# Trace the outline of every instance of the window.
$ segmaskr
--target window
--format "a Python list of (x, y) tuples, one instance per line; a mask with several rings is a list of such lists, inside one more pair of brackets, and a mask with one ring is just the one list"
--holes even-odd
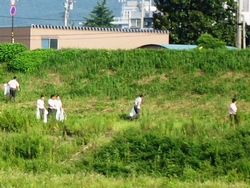
[(139, 19), (131, 19), (131, 28), (140, 28), (141, 22), (141, 20)]
[(131, 25), (132, 27), (136, 27), (137, 25), (137, 24), (136, 20), (131, 20)]
[(42, 48), (45, 49), (49, 49), (53, 48), (54, 49), (58, 49), (58, 39), (43, 38), (42, 39)]

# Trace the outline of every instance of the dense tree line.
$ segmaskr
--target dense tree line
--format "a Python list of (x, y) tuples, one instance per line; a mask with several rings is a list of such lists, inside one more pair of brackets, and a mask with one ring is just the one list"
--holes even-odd
[(155, 4), (158, 10), (153, 16), (154, 28), (162, 30), (170, 30), (170, 43), (183, 44), (195, 44), (200, 35), (205, 33), (210, 34), (214, 37), (226, 42), (226, 44), (234, 46), (235, 44), (236, 28), (237, 24), (236, 17), (237, 5), (234, 0), (227, 0), (229, 1), (221, 0), (155, 0)]

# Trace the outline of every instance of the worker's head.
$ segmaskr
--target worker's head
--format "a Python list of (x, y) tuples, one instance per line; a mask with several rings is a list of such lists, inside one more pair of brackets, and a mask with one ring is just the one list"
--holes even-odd
[(234, 97), (232, 100), (232, 103), (238, 102), (237, 101)]

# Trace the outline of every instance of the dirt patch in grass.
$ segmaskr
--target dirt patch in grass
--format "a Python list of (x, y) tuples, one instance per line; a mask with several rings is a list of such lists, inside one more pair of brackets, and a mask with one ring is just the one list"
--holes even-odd
[(160, 74), (162, 75), (157, 75), (146, 77), (137, 81), (136, 82), (136, 83), (143, 84), (147, 84), (151, 82), (155, 79), (159, 79), (160, 83), (162, 83), (166, 81), (168, 79), (166, 75), (164, 74)]
[(199, 68), (195, 74), (195, 76), (200, 76), (204, 74), (206, 74), (200, 69)]
[(48, 76), (49, 79), (46, 79), (52, 81), (50, 82), (58, 86), (62, 85), (61, 78), (60, 80), (60, 75), (55, 73), (49, 73)]
[(242, 72), (238, 72), (228, 71), (229, 72), (224, 72), (219, 75), (220, 77), (224, 79), (227, 78), (232, 78), (232, 77), (236, 79), (243, 78), (247, 78), (246, 74)]

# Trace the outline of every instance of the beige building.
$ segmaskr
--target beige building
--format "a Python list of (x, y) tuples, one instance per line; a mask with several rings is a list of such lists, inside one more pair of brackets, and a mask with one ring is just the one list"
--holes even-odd
[[(31, 50), (42, 48), (46, 49), (51, 48), (59, 49), (66, 48), (72, 48), (105, 49), (132, 49), (137, 48), (144, 45), (151, 44), (169, 44), (169, 32), (167, 31), (154, 30), (132, 29), (103, 28), (82, 27), (62, 26), (40, 25), (32, 25), (28, 27), (13, 27), (14, 35), (14, 43), (23, 43)], [(0, 43), (7, 42), (11, 42), (12, 40), (11, 33), (13, 28), (9, 27), (10, 28), (0, 28)]]

